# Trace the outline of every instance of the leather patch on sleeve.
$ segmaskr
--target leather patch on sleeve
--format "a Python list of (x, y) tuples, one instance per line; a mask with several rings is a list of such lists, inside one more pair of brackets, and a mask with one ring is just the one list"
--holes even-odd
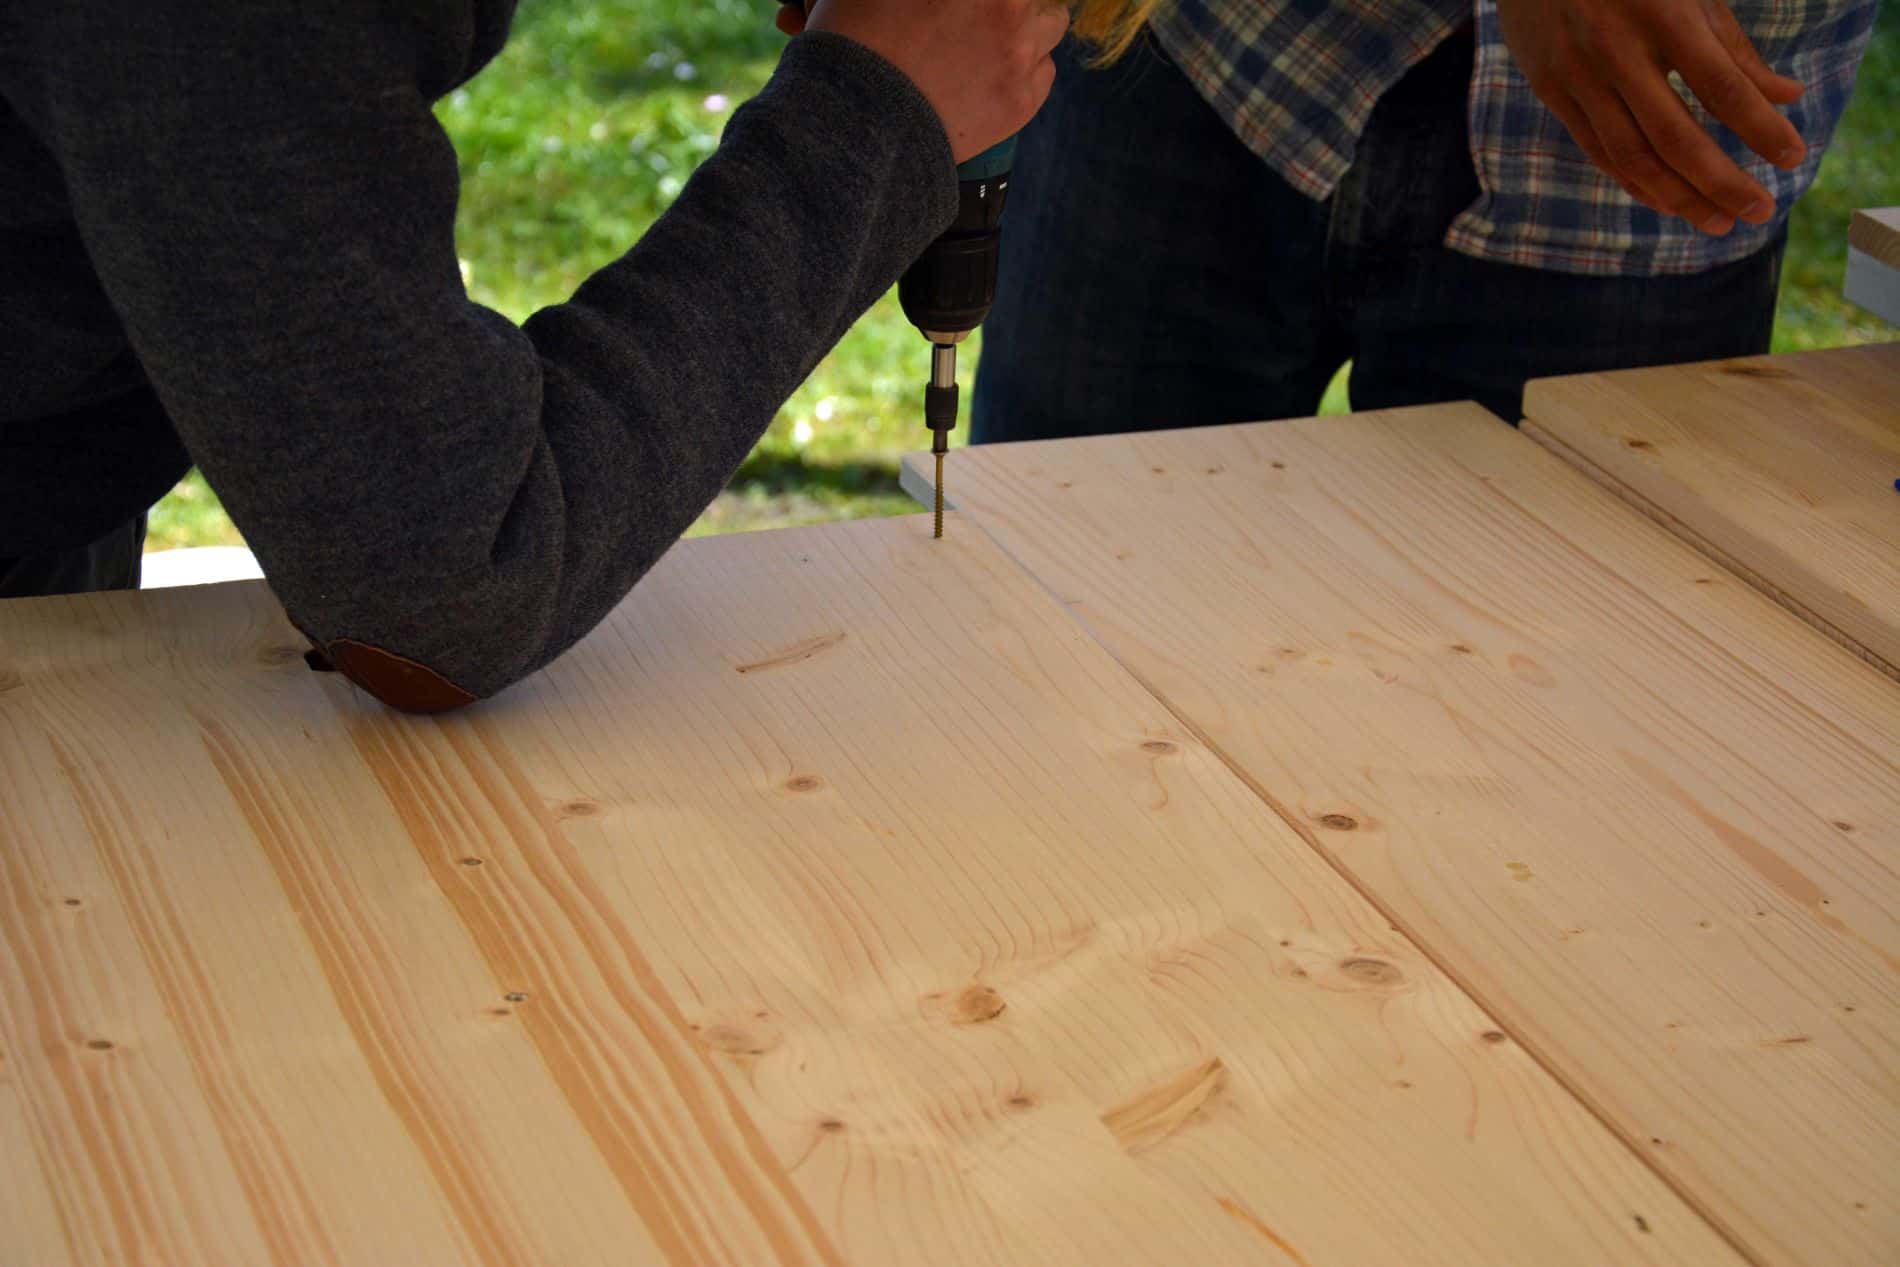
[(475, 701), (478, 697), (451, 682), (427, 666), (377, 647), (348, 639), (338, 639), (323, 645), (323, 649), (335, 669), (351, 681), (389, 706), (410, 713), (437, 713), (461, 707)]

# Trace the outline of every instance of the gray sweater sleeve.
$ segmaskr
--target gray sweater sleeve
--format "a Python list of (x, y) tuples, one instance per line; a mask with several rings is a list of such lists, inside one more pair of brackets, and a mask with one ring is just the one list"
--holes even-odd
[(245, 535), (293, 620), (351, 677), (398, 707), (433, 708), (491, 694), (548, 662), (595, 626), (707, 505), (814, 363), (955, 214), (953, 156), (933, 110), (905, 75), (860, 45), (823, 33), (793, 39), (765, 90), (733, 115), (721, 144), (632, 251), (519, 327), (464, 295), (454, 245), (457, 162), (418, 82), (424, 68), (455, 53), (390, 4), (188, 0), (112, 6), (114, 30), (83, 30), (85, 2), (62, 0), (41, 25), (45, 121), (87, 249), (176, 430)]

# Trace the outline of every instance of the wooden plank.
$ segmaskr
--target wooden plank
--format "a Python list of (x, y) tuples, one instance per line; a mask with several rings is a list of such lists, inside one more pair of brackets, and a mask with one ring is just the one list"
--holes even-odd
[[(0, 1072), (1, 1146), (0, 1261), (987, 1264), (1066, 1262), (1740, 1263), (1709, 1227), (967, 523), (941, 543), (915, 519), (709, 540), (679, 547), (585, 645), (505, 698), (444, 720), (401, 718), (305, 667), (262, 585), (0, 605)], [(15, 1208), (50, 1191), (57, 1217)]]
[(1891, 269), (1900, 270), (1900, 208), (1856, 210), (1850, 222), (1848, 238), (1849, 245), (1865, 253), (1873, 259)]
[(1900, 1247), (1900, 1014), (1895, 846), (1900, 843), (1900, 690), (1475, 406), (1448, 406), (1388, 414), (976, 449), (954, 456), (948, 481), (957, 501), (1320, 850), (1759, 1263), (1891, 1261)]
[(15, 1254), (0, 1216), (0, 1261), (619, 1263), (651, 1243), (516, 1024), (498, 1014), (506, 987), (489, 975), (334, 716), (334, 707), (302, 664), (299, 642), (261, 584), (5, 605), (0, 647), (15, 657), (0, 711), (0, 1044), (18, 1057), (37, 1152), (70, 1237), (65, 1256)]
[(1856, 211), (1850, 223), (1848, 257), (1844, 288), (1846, 298), (1891, 323), (1900, 325), (1900, 208)]
[(1694, 545), (1896, 679), (1900, 677), (1900, 422), (1900, 343), (1537, 381), (1527, 386), (1525, 430)]

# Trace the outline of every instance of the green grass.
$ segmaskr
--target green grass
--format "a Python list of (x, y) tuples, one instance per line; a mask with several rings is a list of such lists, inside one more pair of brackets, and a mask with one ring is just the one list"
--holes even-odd
[[(461, 156), (463, 188), (456, 235), (470, 291), (477, 300), (517, 319), (566, 298), (587, 275), (627, 249), (675, 197), (690, 170), (713, 149), (730, 110), (766, 82), (783, 41), (763, 0), (526, 0), (502, 57), (437, 109)], [(928, 358), (889, 295), (864, 316), (786, 404), (735, 482), (693, 531), (728, 531), (910, 510), (896, 480), (897, 457), (924, 442), (918, 403)], [(1900, 205), (1900, 14), (1888, 5), (1862, 70), (1857, 94), (1814, 189), (1794, 213), (1774, 343), (1779, 352), (1893, 338), (1900, 334), (1841, 299), (1847, 216), (1856, 207)], [(196, 471), (153, 511), (148, 548), (235, 543), (240, 539)], [(1344, 410), (1342, 383), (1334, 382), (1325, 410)]]
[(1773, 342), (1775, 352), (1804, 350), (1900, 338), (1900, 330), (1847, 302), (1841, 295), (1846, 259), (1846, 231), (1854, 209), (1900, 206), (1900, 7), (1890, 2), (1881, 7), (1873, 37), (1861, 66), (1854, 96), (1813, 188), (1792, 212)]

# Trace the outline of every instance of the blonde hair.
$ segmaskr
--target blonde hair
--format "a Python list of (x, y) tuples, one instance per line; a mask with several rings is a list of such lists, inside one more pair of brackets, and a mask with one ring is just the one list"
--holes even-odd
[(1102, 65), (1112, 63), (1128, 50), (1151, 14), (1162, 0), (1071, 0), (1073, 12), (1072, 30), (1081, 39), (1093, 46), (1095, 64)]

